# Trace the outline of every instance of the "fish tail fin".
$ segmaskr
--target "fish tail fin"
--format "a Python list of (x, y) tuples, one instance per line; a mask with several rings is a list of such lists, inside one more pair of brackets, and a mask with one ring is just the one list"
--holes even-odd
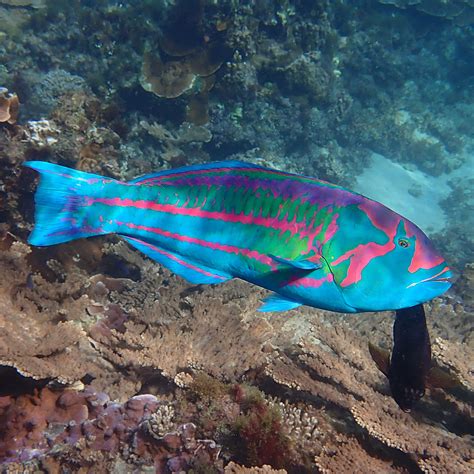
[(40, 172), (40, 180), (35, 196), (35, 222), (34, 229), (28, 239), (29, 243), (36, 246), (48, 246), (90, 236), (110, 233), (103, 226), (100, 219), (90, 208), (89, 197), (98, 195), (105, 182), (113, 182), (114, 180), (88, 173), (41, 161), (28, 161), (24, 165)]

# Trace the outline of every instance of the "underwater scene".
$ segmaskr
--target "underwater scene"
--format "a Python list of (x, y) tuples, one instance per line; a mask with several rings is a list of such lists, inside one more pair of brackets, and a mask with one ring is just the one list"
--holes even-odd
[(0, 473), (338, 473), (473, 473), (474, 469), (474, 0), (129, 0), (0, 0)]

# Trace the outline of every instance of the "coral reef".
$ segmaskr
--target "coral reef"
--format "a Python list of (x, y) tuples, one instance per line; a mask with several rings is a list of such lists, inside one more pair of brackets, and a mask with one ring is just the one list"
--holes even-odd
[[(0, 104), (0, 220), (0, 460), (9, 472), (134, 472), (330, 472), (472, 472), (473, 308), (472, 242), (469, 176), (463, 176), (474, 148), (472, 128), (473, 30), (457, 26), (470, 21), (471, 2), (329, 1), (246, 2), (195, 0), (151, 2), (0, 2), (0, 83), (21, 97), (21, 117), (16, 116), (17, 101), (2, 88)], [(373, 152), (436, 179), (451, 172), (446, 198), (439, 202), (447, 216), (434, 237), (462, 275), (449, 294), (426, 305), (435, 365), (447, 370), (459, 382), (448, 390), (430, 389), (412, 414), (402, 413), (390, 397), (388, 384), (369, 356), (368, 341), (389, 349), (392, 314), (339, 315), (307, 308), (283, 314), (256, 313), (264, 291), (237, 280), (215, 287), (191, 286), (110, 235), (48, 248), (32, 248), (25, 243), (33, 222), (33, 197), (36, 175), (20, 166), (26, 160), (41, 159), (125, 180), (166, 168), (226, 158), (242, 159), (351, 185), (368, 165)], [(158, 94), (146, 92), (139, 81), (145, 75)], [(415, 199), (419, 189), (412, 188), (403, 199)]]
[[(134, 419), (134, 429), (156, 440), (184, 423), (195, 423), (199, 439), (214, 439), (223, 448), (219, 459), (254, 465), (266, 464), (296, 472), (360, 470), (369, 465), (375, 470), (393, 469), (402, 472), (418, 467), (422, 469), (469, 471), (473, 450), (468, 437), (473, 378), (469, 362), (473, 357), (470, 326), (472, 315), (452, 299), (438, 300), (428, 307), (436, 363), (457, 374), (463, 384), (446, 392), (435, 388), (418, 407), (416, 417), (400, 412), (388, 394), (388, 386), (371, 360), (367, 348), (368, 339), (386, 346), (391, 324), (390, 314), (345, 316), (303, 308), (291, 314), (256, 315), (255, 311), (263, 292), (238, 281), (214, 288), (191, 287), (114, 239), (95, 239), (50, 249), (31, 249), (7, 231), (2, 237), (1, 263), (8, 278), (1, 281), (2, 318), (1, 365), (13, 367), (42, 384), (53, 381), (73, 388), (79, 381), (87, 386), (85, 392), (39, 389), (35, 392), (61, 421), (47, 418), (35, 425), (44, 436), (17, 437), (19, 443), (30, 442), (17, 451), (23, 463), (34, 454), (37, 463), (44, 467), (50, 462), (48, 434), (68, 437), (61, 455), (54, 452), (55, 463), (87, 466), (91, 459), (98, 459), (106, 471), (118, 460), (109, 457), (124, 441), (94, 437), (96, 444), (87, 448), (72, 435), (64, 413), (56, 408), (60, 396), (81, 400), (70, 408), (86, 423), (99, 424), (104, 431), (115, 426), (106, 415), (112, 409), (120, 411), (136, 393), (154, 393), (153, 411)], [(103, 392), (122, 405), (103, 400), (101, 415), (89, 407), (86, 420), (83, 407), (88, 394)], [(216, 462), (218, 448), (209, 441), (199, 452), (207, 453), (203, 464)], [(166, 438), (171, 444), (166, 446), (165, 464), (174, 459), (176, 438)], [(135, 464), (138, 459), (131, 454), (121, 457), (121, 462)], [(234, 383), (245, 379), (263, 392)], [(192, 462), (185, 451), (175, 465)], [(23, 407), (29, 398), (13, 398)], [(104, 453), (102, 443), (115, 446)], [(67, 428), (57, 434), (58, 424)]]
[(147, 131), (149, 135), (158, 141), (162, 148), (161, 160), (172, 167), (177, 167), (191, 161), (186, 159), (186, 156), (195, 155), (202, 145), (211, 141), (212, 135), (208, 128), (202, 125), (196, 125), (192, 123), (184, 122), (174, 133), (158, 123), (150, 123), (143, 121), (138, 125)]

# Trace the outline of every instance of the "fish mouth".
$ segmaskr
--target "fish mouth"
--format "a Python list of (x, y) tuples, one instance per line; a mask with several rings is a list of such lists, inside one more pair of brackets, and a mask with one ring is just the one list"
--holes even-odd
[(454, 278), (452, 277), (445, 277), (441, 278), (437, 278), (429, 280), (426, 281), (433, 282), (446, 282), (452, 284), (454, 282)]
[(410, 288), (419, 284), (424, 283), (442, 283), (452, 285), (454, 281), (453, 275), (450, 269), (446, 265), (446, 267), (436, 274), (432, 276), (411, 284), (406, 287)]

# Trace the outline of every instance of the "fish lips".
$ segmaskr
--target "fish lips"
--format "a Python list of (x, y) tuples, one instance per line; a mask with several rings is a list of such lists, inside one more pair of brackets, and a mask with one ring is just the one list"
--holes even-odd
[(449, 268), (445, 266), (443, 270), (431, 276), (422, 279), (407, 286), (407, 289), (415, 287), (419, 285), (425, 286), (425, 285), (433, 283), (434, 284), (446, 284), (448, 285), (447, 289), (453, 284), (454, 280), (454, 276), (452, 272)]
[(399, 307), (410, 307), (430, 300), (443, 294), (452, 286), (454, 279), (452, 272), (446, 267), (443, 271), (429, 277), (424, 278), (407, 286), (406, 290), (401, 299)]

